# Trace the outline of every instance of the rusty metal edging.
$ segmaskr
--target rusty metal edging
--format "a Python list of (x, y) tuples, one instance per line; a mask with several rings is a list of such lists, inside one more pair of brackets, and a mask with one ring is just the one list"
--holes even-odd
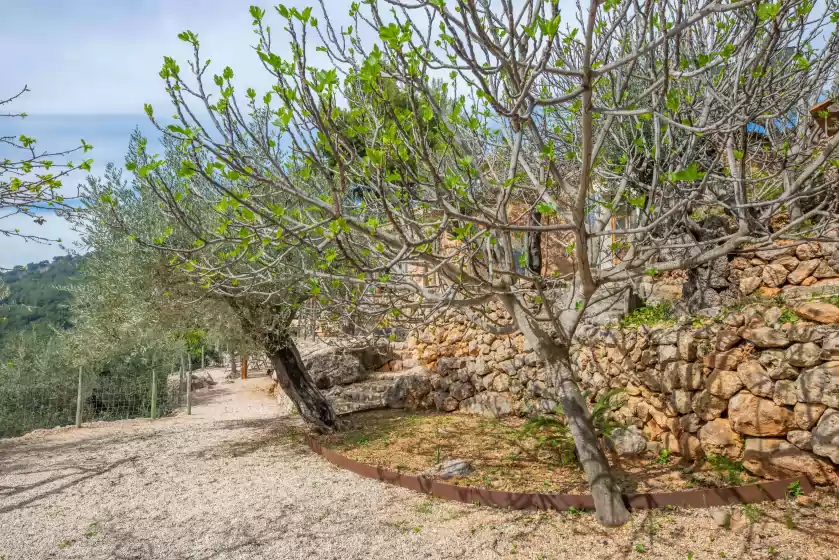
[[(313, 436), (307, 436), (307, 442), (310, 449), (338, 467), (365, 477), (451, 501), (514, 509), (529, 509), (567, 511), (572, 507), (576, 509), (595, 509), (591, 495), (526, 493), (498, 491), (442, 483), (434, 479), (415, 475), (407, 475), (355, 461), (321, 445)], [(623, 496), (627, 506), (634, 510), (654, 509), (669, 506), (689, 508), (721, 506), (772, 501), (785, 498), (790, 484), (798, 481), (803, 494), (810, 494), (815, 489), (807, 476), (786, 479), (728, 488), (701, 489), (677, 492), (631, 494)]]

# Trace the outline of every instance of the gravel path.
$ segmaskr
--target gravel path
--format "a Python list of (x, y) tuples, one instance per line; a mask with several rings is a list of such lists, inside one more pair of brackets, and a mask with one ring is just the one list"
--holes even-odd
[[(76, 429), (47, 430), (0, 442), (0, 560), (71, 559), (349, 559), (538, 558), (542, 559), (651, 557), (681, 559), (724, 558), (834, 558), (839, 539), (839, 517), (836, 496), (820, 495), (818, 507), (761, 505), (757, 522), (749, 525), (737, 509), (731, 531), (717, 526), (706, 511), (636, 513), (631, 524), (618, 530), (601, 529), (589, 515), (511, 512), (438, 501), (336, 469), (301, 445), (299, 423), (291, 416), (281, 416), (275, 400), (266, 393), (266, 379), (251, 379), (200, 391), (190, 417), (180, 415), (153, 422), (137, 420), (98, 424)], [(796, 527), (787, 530), (785, 516), (790, 515)]]

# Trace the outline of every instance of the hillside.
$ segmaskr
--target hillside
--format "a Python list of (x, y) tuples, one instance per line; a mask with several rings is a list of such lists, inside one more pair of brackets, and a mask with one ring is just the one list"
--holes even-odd
[(5, 285), (6, 293), (4, 298), (0, 300), (0, 348), (13, 337), (22, 332), (47, 332), (50, 326), (67, 329), (71, 326), (68, 307), (71, 296), (68, 292), (59, 288), (75, 282), (83, 257), (59, 256), (50, 261), (44, 261), (16, 267), (12, 270), (0, 274), (0, 281)]

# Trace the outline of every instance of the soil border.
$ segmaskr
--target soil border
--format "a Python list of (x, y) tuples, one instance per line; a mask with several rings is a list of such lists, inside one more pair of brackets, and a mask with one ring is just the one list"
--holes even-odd
[[(339, 468), (352, 472), (358, 475), (450, 501), (520, 510), (527, 509), (560, 511), (594, 509), (592, 496), (585, 494), (552, 494), (507, 492), (447, 484), (428, 477), (404, 474), (352, 460), (320, 444), (314, 436), (308, 435), (306, 439), (311, 450)], [(807, 475), (785, 479), (727, 488), (709, 488), (675, 492), (624, 494), (624, 501), (631, 510), (643, 510), (670, 507), (697, 508), (756, 503), (786, 498), (788, 486), (795, 482), (799, 483), (802, 494), (809, 494), (815, 489)]]

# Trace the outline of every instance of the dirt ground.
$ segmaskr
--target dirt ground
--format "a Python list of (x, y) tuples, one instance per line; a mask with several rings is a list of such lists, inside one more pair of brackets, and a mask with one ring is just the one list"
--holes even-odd
[(0, 442), (0, 560), (71, 559), (327, 559), (485, 559), (648, 558), (667, 559), (755, 558), (836, 559), (839, 542), (839, 502), (833, 494), (821, 493), (805, 505), (773, 504), (734, 509), (727, 529), (713, 520), (711, 510), (638, 512), (627, 526), (610, 530), (598, 526), (590, 514), (514, 512), (439, 501), (336, 469), (303, 446), (300, 425), (295, 416), (283, 415), (275, 400), (266, 393), (266, 378), (217, 385), (196, 395), (192, 416), (179, 415), (153, 422), (137, 420), (42, 431)]

